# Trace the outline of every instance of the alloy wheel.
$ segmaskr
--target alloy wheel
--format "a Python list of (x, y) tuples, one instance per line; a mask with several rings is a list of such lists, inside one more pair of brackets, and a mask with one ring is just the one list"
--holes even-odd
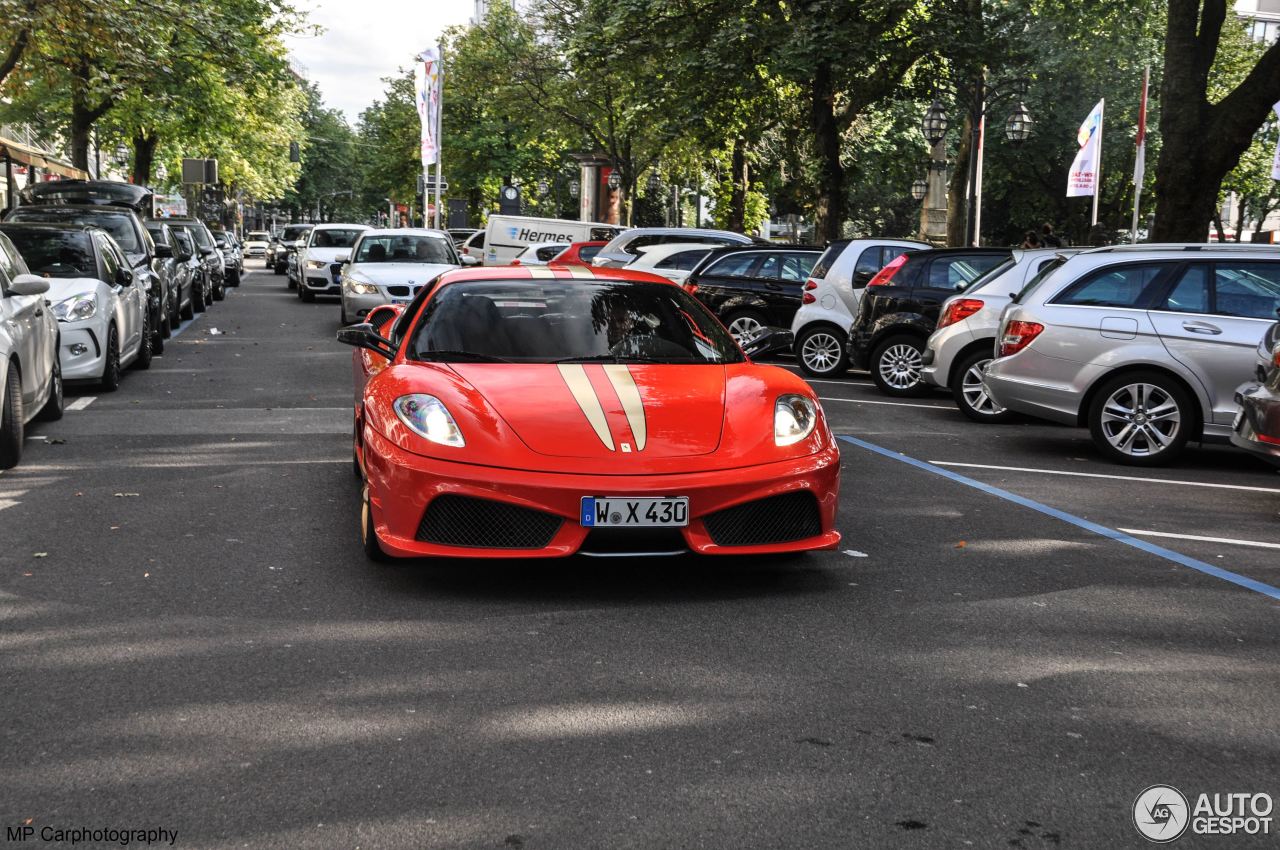
[(1107, 399), (1102, 407), (1100, 424), (1103, 436), (1112, 448), (1121, 453), (1133, 457), (1151, 457), (1164, 451), (1177, 439), (1182, 423), (1182, 412), (1176, 399), (1162, 387), (1148, 383), (1136, 383), (1118, 387)]
[(920, 350), (914, 346), (902, 342), (886, 348), (880, 358), (878, 365), (879, 374), (885, 384), (894, 389), (905, 391), (919, 385), (923, 363)]
[(740, 345), (756, 336), (764, 329), (764, 325), (753, 316), (745, 315), (734, 319), (730, 324), (728, 329), (731, 334)]
[(815, 372), (826, 373), (836, 368), (843, 358), (843, 349), (839, 340), (832, 334), (825, 331), (818, 331), (808, 336), (801, 347), (801, 358), (805, 365)]
[(1004, 413), (1006, 409), (998, 405), (988, 394), (983, 383), (983, 370), (991, 362), (991, 358), (974, 362), (963, 376), (961, 383), (961, 393), (966, 404), (975, 412), (990, 416), (997, 416)]

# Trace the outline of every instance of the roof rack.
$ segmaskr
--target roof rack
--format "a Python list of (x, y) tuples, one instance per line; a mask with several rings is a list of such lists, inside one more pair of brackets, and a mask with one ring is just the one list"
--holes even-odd
[(1141, 243), (1127, 245), (1107, 246), (1085, 250), (1089, 253), (1122, 253), (1155, 251), (1210, 252), (1280, 252), (1280, 245), (1273, 245), (1265, 243)]

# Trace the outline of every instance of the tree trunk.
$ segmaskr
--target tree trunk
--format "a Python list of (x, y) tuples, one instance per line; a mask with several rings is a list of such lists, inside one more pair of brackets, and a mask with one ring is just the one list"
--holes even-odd
[(144, 132), (139, 132), (134, 137), (132, 141), (134, 156), (132, 175), (132, 182), (138, 185), (148, 185), (151, 180), (151, 175), (158, 138), (149, 135)]
[(1220, 212), (1216, 210), (1212, 214), (1212, 223), (1216, 231), (1217, 238), (1219, 243), (1227, 242)]
[(814, 134), (820, 166), (819, 197), (816, 212), (816, 235), (819, 240), (830, 241), (841, 239), (844, 189), (844, 172), (840, 157), (840, 134), (835, 114), (833, 83), (830, 65), (824, 63), (819, 65), (811, 85), (811, 128)]
[(739, 233), (745, 233), (746, 200), (749, 176), (745, 150), (746, 142), (738, 136), (733, 142), (731, 162), (731, 171), (732, 189), (730, 200), (729, 213), (726, 224), (726, 229)]
[(1246, 218), (1246, 214), (1248, 210), (1248, 205), (1243, 197), (1237, 196), (1237, 218), (1235, 230), (1235, 240), (1237, 243), (1241, 242), (1241, 237), (1245, 228)]
[(87, 58), (82, 57), (76, 65), (71, 74), (71, 119), (68, 133), (71, 152), (71, 158), (73, 166), (88, 171), (89, 165), (90, 139), (95, 122), (111, 107), (113, 101), (109, 96), (94, 106), (89, 103), (89, 89), (91, 67)]
[(1156, 173), (1156, 220), (1151, 235), (1152, 242), (1202, 242), (1214, 216), (1221, 181), (1235, 167), (1280, 96), (1280, 44), (1273, 44), (1235, 90), (1212, 106), (1206, 97), (1208, 75), (1217, 52), (1220, 35), (1227, 13), (1225, 0), (1170, 0), (1164, 55), (1165, 61), (1160, 126), (1162, 145)]
[(966, 214), (968, 203), (968, 189), (969, 162), (971, 154), (972, 125), (966, 109), (959, 145), (948, 185), (947, 218), (947, 245), (951, 247), (964, 247), (967, 241), (966, 226)]

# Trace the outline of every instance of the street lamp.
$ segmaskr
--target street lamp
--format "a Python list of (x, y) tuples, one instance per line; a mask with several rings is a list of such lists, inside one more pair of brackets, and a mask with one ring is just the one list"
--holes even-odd
[(616, 169), (612, 170), (607, 180), (607, 185), (609, 189), (617, 191), (621, 186), (621, 179), (619, 174)]
[(928, 186), (927, 181), (923, 178), (918, 178), (911, 184), (911, 196), (917, 201), (922, 201), (926, 194)]
[(539, 196), (545, 197), (549, 193), (550, 185), (546, 179), (540, 179), (536, 186)]
[[(987, 86), (985, 69), (978, 78), (972, 91), (961, 90), (961, 94), (969, 95), (969, 119), (971, 135), (969, 150), (969, 192), (966, 213), (966, 242), (976, 247), (980, 242), (982, 187), (982, 162), (984, 157), (986, 116), (991, 107), (1000, 100), (1015, 96), (1019, 97), (1015, 110), (1005, 122), (1005, 136), (1011, 143), (1020, 144), (1030, 136), (1034, 127), (1034, 122), (1022, 99), (1028, 88), (1027, 79), (1020, 78), (1009, 81), (1003, 88)], [(922, 120), (921, 132), (931, 145), (937, 145), (945, 136), (949, 122), (939, 100), (935, 98)]]
[(581, 188), (580, 180), (571, 180), (568, 187), (569, 194), (575, 199), (579, 197)]
[(157, 180), (163, 183), (167, 179), (168, 173), (166, 166), (162, 163), (161, 163), (156, 166), (155, 172)]
[(661, 181), (657, 171), (651, 172), (647, 182), (647, 189), (650, 194), (656, 194), (661, 187)]

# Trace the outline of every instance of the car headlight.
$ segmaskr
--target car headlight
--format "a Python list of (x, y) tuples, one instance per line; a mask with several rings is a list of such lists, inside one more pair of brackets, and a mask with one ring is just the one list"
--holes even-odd
[(308, 260), (306, 263), (306, 267), (314, 270), (319, 270), (324, 268), (329, 264), (323, 261), (317, 260)]
[(807, 438), (813, 431), (816, 426), (818, 413), (816, 404), (805, 396), (789, 394), (778, 398), (775, 404), (774, 429), (775, 444), (781, 447), (793, 445)]
[(90, 318), (96, 314), (97, 304), (95, 295), (87, 293), (82, 293), (63, 300), (53, 305), (52, 312), (56, 319), (63, 321), (78, 321)]
[(374, 295), (378, 294), (378, 289), (375, 284), (354, 280), (349, 277), (345, 277), (344, 282), (352, 294), (367, 295)]
[(413, 394), (397, 398), (393, 405), (399, 419), (413, 431), (428, 440), (443, 445), (462, 448), (465, 444), (463, 436), (455, 421), (443, 403), (433, 396), (424, 394)]

